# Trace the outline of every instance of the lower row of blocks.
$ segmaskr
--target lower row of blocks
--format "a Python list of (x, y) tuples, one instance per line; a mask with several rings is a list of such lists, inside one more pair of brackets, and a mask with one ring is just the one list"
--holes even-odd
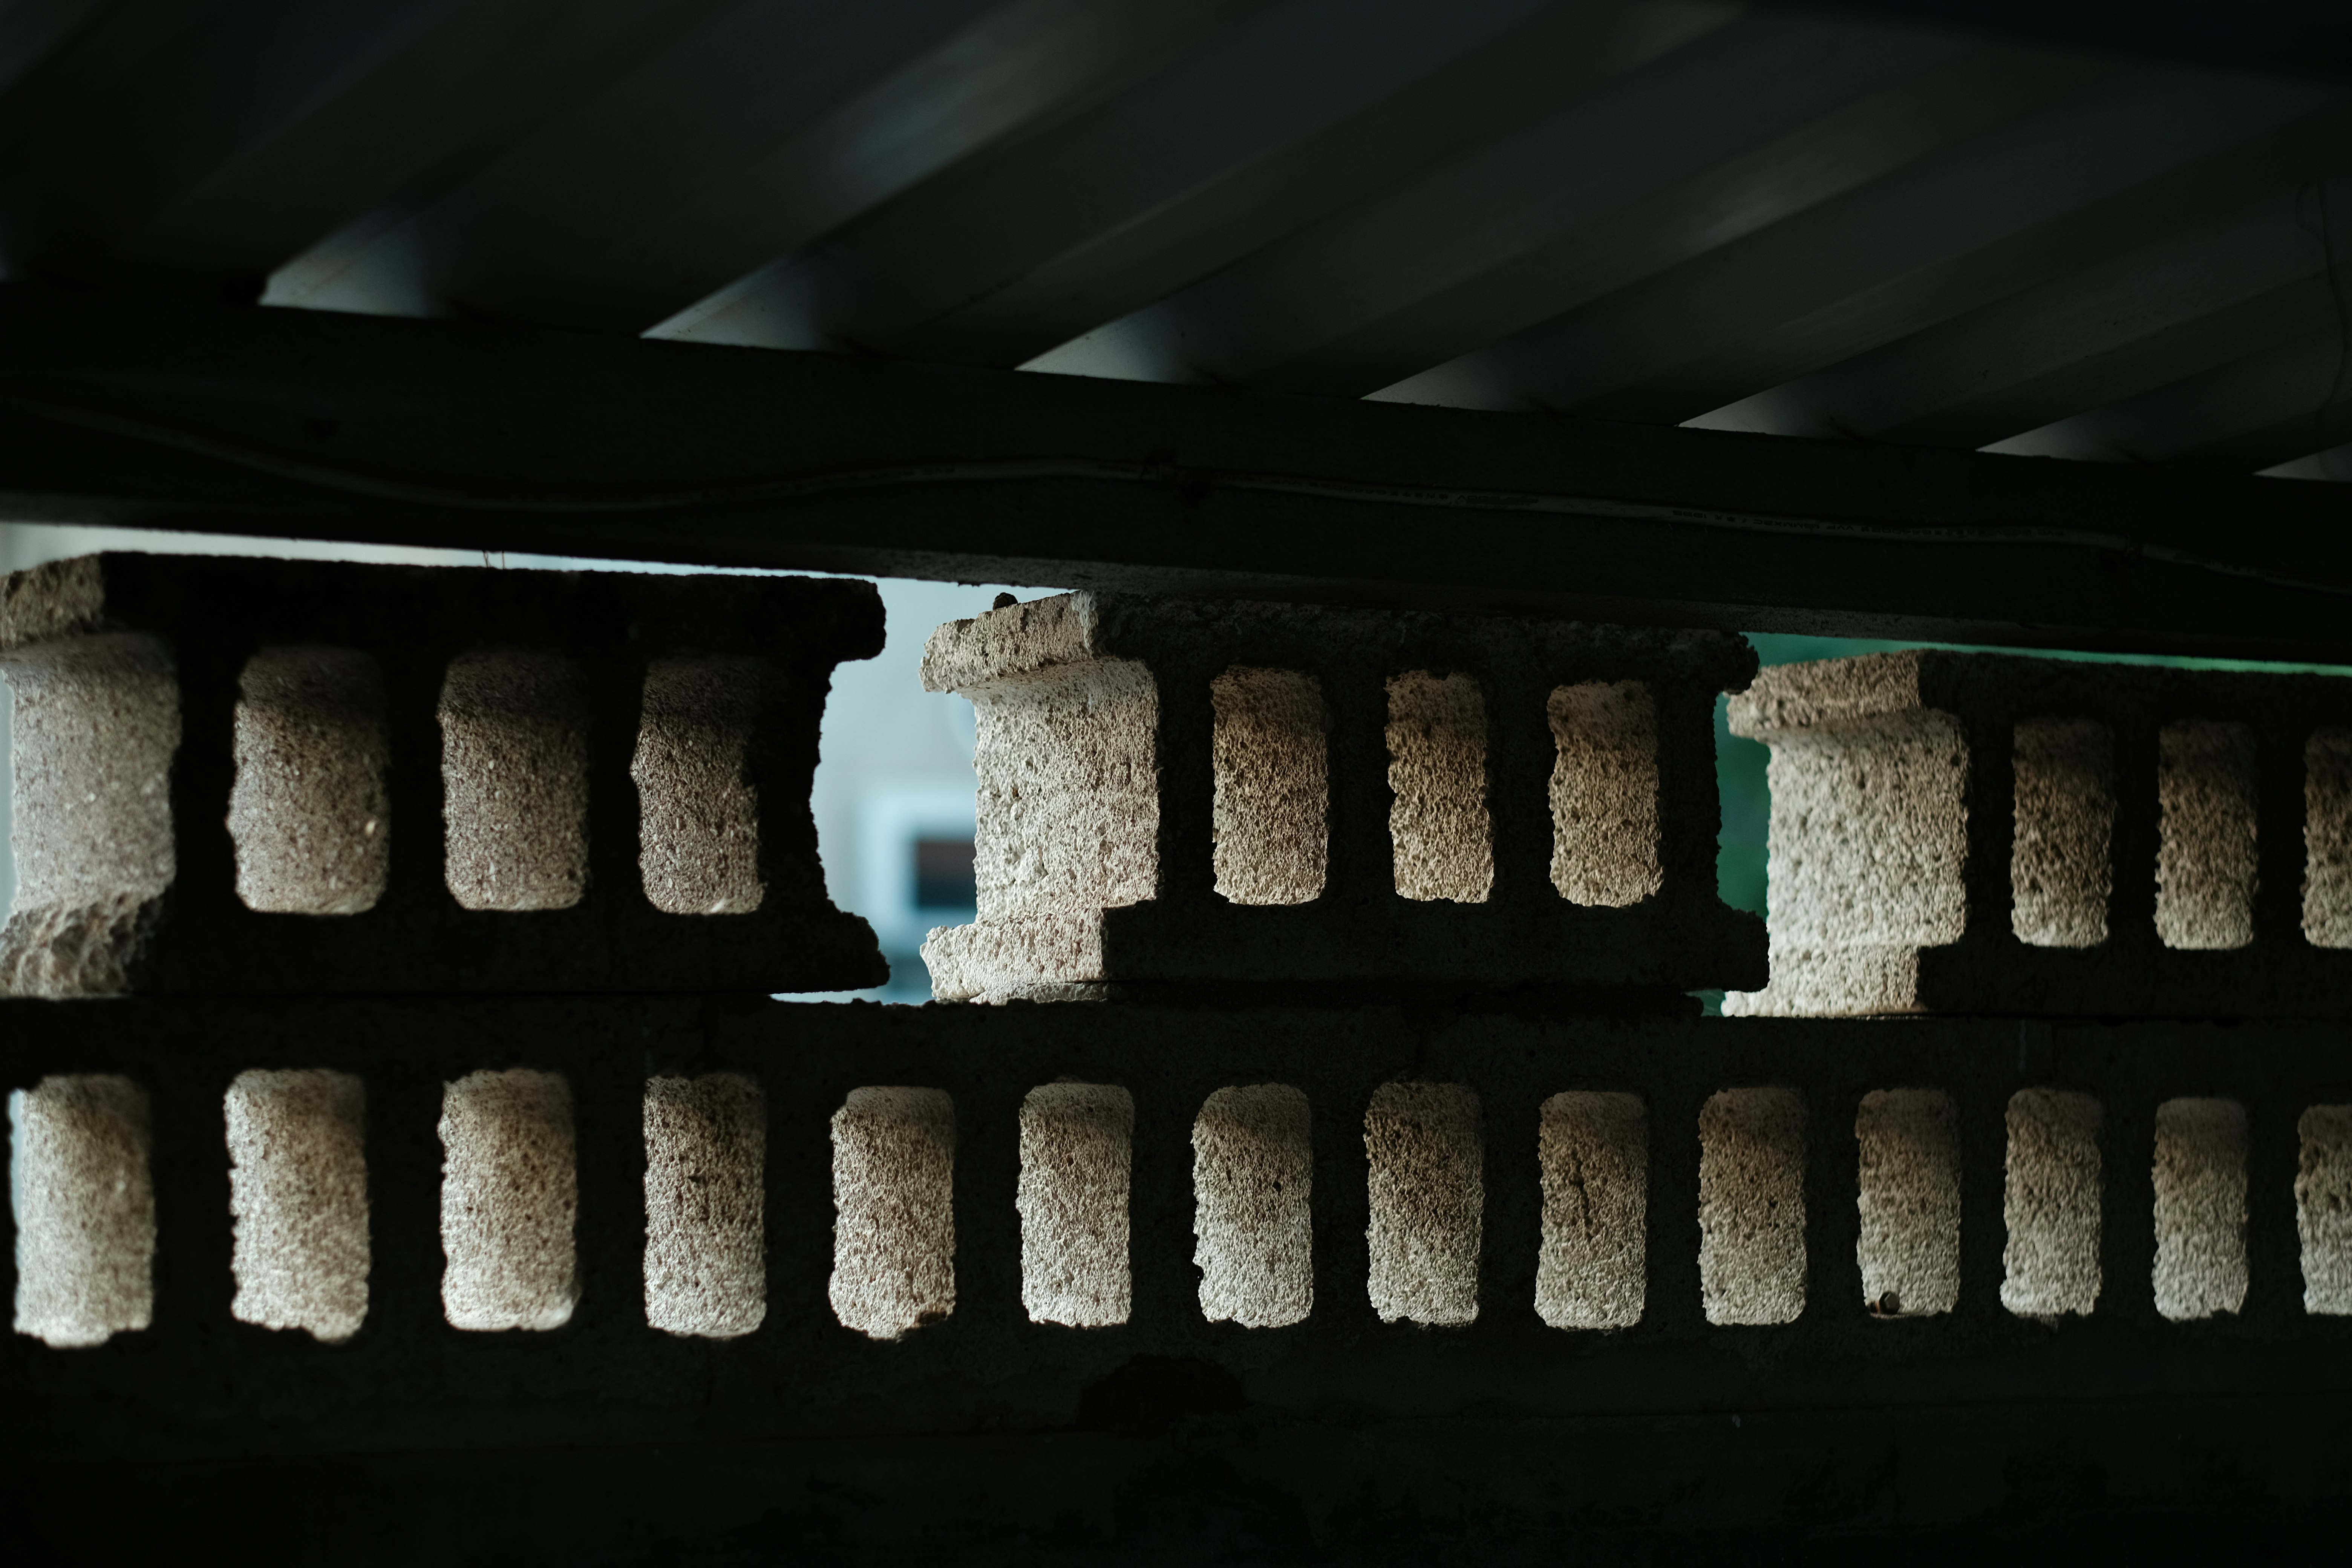
[[(146, 1094), (129, 1078), (53, 1077), (11, 1097), (17, 1258), (16, 1330), (56, 1346), (89, 1346), (151, 1323), (155, 1226)], [(296, 1070), (241, 1073), (225, 1095), (238, 1320), (341, 1342), (365, 1320), (371, 1256), (363, 1081), (347, 1072)], [(520, 1069), (475, 1073), (446, 1086), (440, 1122), (445, 1313), (459, 1330), (555, 1329), (579, 1300), (572, 1095), (562, 1075)], [(725, 1338), (753, 1332), (766, 1316), (764, 1097), (749, 1077), (651, 1078), (644, 1098), (646, 1321), (667, 1332)], [(835, 1218), (831, 1305), (843, 1325), (884, 1341), (947, 1317), (955, 1310), (954, 1103), (935, 1088), (854, 1089), (831, 1121)], [(1299, 1089), (1266, 1083), (1217, 1090), (1193, 1123), (1196, 1261), (1204, 1317), (1258, 1329), (1303, 1322), (1313, 1304), (1310, 1106)], [(1370, 1303), (1384, 1321), (1454, 1326), (1475, 1320), (1485, 1202), (1481, 1101), (1466, 1085), (1395, 1082), (1378, 1088), (1366, 1109)], [(1030, 1091), (1019, 1117), (1023, 1298), (1031, 1320), (1091, 1328), (1126, 1322), (1130, 1306), (1129, 1212), (1135, 1107), (1119, 1086), (1058, 1081)], [(1572, 1091), (1544, 1101), (1538, 1152), (1544, 1209), (1535, 1306), (1546, 1322), (1566, 1330), (1629, 1328), (1645, 1310), (1649, 1127), (1644, 1101), (1633, 1093)], [(1706, 1320), (1717, 1324), (1788, 1323), (1806, 1306), (1805, 1105), (1793, 1089), (1753, 1087), (1717, 1092), (1700, 1111), (1700, 1270)], [(1873, 1091), (1857, 1107), (1860, 1286), (1873, 1310), (1893, 1316), (1949, 1312), (1959, 1297), (1959, 1146), (1954, 1101), (1935, 1088)], [(2024, 1317), (2091, 1312), (2101, 1293), (2102, 1107), (2092, 1095), (2028, 1088), (2008, 1102), (2003, 1306)], [(2157, 1110), (2155, 1305), (2175, 1321), (2241, 1311), (2247, 1291), (2247, 1115), (2228, 1099), (2172, 1099)], [(2306, 1312), (2352, 1315), (2352, 1104), (2305, 1110), (2296, 1192)]]

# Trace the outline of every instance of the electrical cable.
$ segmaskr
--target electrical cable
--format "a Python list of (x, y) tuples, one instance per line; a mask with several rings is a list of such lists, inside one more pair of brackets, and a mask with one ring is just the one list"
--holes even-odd
[(2039, 525), (1897, 524), (1765, 514), (1555, 494), (1442, 488), (1078, 458), (920, 461), (684, 488), (586, 491), (472, 487), (390, 477), (284, 454), (138, 416), (11, 392), (0, 392), (0, 410), (177, 450), (310, 486), (375, 499), (448, 509), (513, 513), (635, 513), (680, 510), (915, 485), (1066, 479), (1240, 490), (1422, 508), (1649, 521), (1727, 531), (1931, 545), (2014, 545), (2088, 549), (2278, 587), (2352, 598), (2352, 582), (2244, 563), (2108, 531)]

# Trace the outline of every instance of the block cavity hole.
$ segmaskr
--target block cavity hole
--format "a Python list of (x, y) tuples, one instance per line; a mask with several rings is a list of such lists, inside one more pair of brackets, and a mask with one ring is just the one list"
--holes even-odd
[(1312, 676), (1292, 671), (1235, 666), (1213, 680), (1213, 861), (1216, 891), (1234, 904), (1302, 904), (1321, 895), (1328, 862), (1328, 720), (1319, 683)]
[(1779, 1324), (1799, 1318), (1806, 1300), (1806, 1250), (1803, 1176), (1807, 1113), (1798, 1092), (1779, 1087), (1719, 1090), (1704, 1104), (1700, 1117), (1700, 1268), (1705, 1314), (1712, 1324)]
[(1958, 1303), (1960, 1266), (1960, 1176), (1957, 1111), (1949, 1094), (1933, 1088), (1873, 1090), (1861, 1100), (1854, 1125), (1859, 1147), (1859, 1230), (1857, 1258), (1864, 1302), (1874, 1314), (1919, 1316), (1951, 1312)]
[(1616, 1329), (1636, 1325), (1643, 1314), (1646, 1294), (1647, 1112), (1640, 1097), (1629, 1093), (1575, 1091), (1553, 1095), (1541, 1105), (1538, 1152), (1542, 1197), (1542, 1234), (1536, 1289), (1536, 1307), (1546, 1324), (1562, 1329)]
[(2305, 877), (2303, 892), (2303, 931), (2311, 945), (2337, 949), (2352, 947), (2352, 729), (2324, 729), (2310, 736), (2305, 746)]
[(1057, 1082), (1033, 1089), (1024, 1099), (1019, 1119), (1020, 1172), (1016, 1200), (1022, 1232), (1023, 1300), (1031, 1321), (1088, 1328), (1125, 1323), (1130, 1312), (1129, 1207), (1134, 1110), (1130, 1092), (1118, 1086)]
[(237, 1289), (230, 1310), (237, 1320), (277, 1330), (303, 1330), (327, 1343), (346, 1341), (361, 1328), (368, 1311), (371, 1252), (363, 1080), (352, 1074), (322, 1069), (240, 1072), (223, 1097), (234, 1226), (232, 1265)]
[(2151, 1277), (2158, 1312), (2172, 1321), (2188, 1321), (2242, 1311), (2248, 1288), (2247, 1221), (2247, 1116), (2242, 1104), (2227, 1099), (2183, 1098), (2164, 1101), (2156, 1112), (2154, 1168), (2154, 1208), (2157, 1250)]
[(1458, 1084), (1389, 1083), (1375, 1090), (1365, 1115), (1364, 1138), (1369, 1163), (1369, 1297), (1382, 1321), (1408, 1321), (1431, 1325), (1467, 1325), (1478, 1316), (1484, 1203), (1482, 1106), (1475, 1090)]
[(1409, 900), (1480, 903), (1487, 900), (1493, 882), (1492, 829), (1487, 800), (1486, 707), (1479, 683), (1465, 673), (1444, 676), (1414, 670), (1388, 681), (1389, 710), (1386, 740), (1391, 760), (1387, 776), (1392, 794), (1391, 818), (1395, 891)]
[(1202, 1270), (1198, 1297), (1208, 1321), (1232, 1321), (1251, 1328), (1285, 1326), (1306, 1321), (1313, 1307), (1311, 1198), (1312, 1157), (1309, 1105), (1305, 1092), (1289, 1085), (1267, 1084), (1220, 1089), (1205, 1100), (1193, 1126), (1196, 1264)]
[(758, 910), (766, 892), (759, 864), (760, 829), (758, 795), (750, 770), (750, 749), (769, 675), (763, 661), (745, 656), (694, 656), (654, 661), (646, 677), (640, 728), (631, 770), (641, 797), (640, 866), (646, 897), (660, 911), (681, 914), (743, 914)]
[(835, 1218), (834, 1262), (828, 1299), (842, 1325), (878, 1340), (896, 1340), (916, 1328), (947, 1319), (955, 1308), (953, 1174), (956, 1131), (953, 1101), (945, 1091), (929, 1088), (864, 1087), (852, 1089), (831, 1121)]
[(580, 670), (572, 660), (552, 654), (519, 650), (484, 650), (463, 655), (449, 665), (440, 700), (445, 798), (446, 880), (459, 906), (471, 910), (524, 911), (570, 909), (582, 898), (587, 877), (587, 700)]
[(2160, 831), (2156, 927), (2165, 946), (2185, 950), (2227, 950), (2244, 947), (2253, 941), (2252, 903), (2257, 870), (2254, 734), (2246, 723), (2199, 720), (2169, 723), (2159, 731)]
[(249, 659), (241, 674), (234, 722), (235, 777), (227, 821), (235, 849), (237, 894), (247, 907), (263, 911), (320, 915), (352, 914), (372, 909), (383, 891), (388, 872), (388, 802), (385, 782), (389, 755), (384, 681), (376, 659), (358, 650), (324, 647), (267, 647)]
[(2107, 726), (2092, 721), (2046, 718), (2020, 721), (2013, 731), (2014, 818), (2011, 868), (2013, 934), (2026, 945), (2085, 949), (2105, 942), (2113, 879), (2111, 847), (2116, 808), (2113, 735)]
[(2299, 1118), (2300, 1157), (2295, 1189), (2305, 1309), (2309, 1315), (2352, 1315), (2352, 1105), (2309, 1106)]
[(174, 661), (163, 640), (139, 633), (71, 637), (15, 651), (0, 662), (12, 690), (12, 840), (16, 883), (5, 936), (0, 936), (0, 994), (51, 997), (123, 991), (148, 907), (173, 884), (176, 861), (168, 780), (181, 736), (181, 709)]
[(2013, 1314), (2041, 1318), (2092, 1312), (2102, 1286), (2099, 1244), (2102, 1217), (2102, 1107), (2086, 1094), (2037, 1088), (2019, 1090), (2008, 1103), (2004, 1215), (2007, 1229), (2001, 1302)]
[(577, 1183), (572, 1098), (565, 1079), (556, 1073), (515, 1069), (477, 1072), (446, 1085), (438, 1131), (444, 1147), (441, 1223), (446, 1264), (442, 1292), (446, 1320), (458, 1330), (553, 1330), (569, 1321), (579, 1297), (574, 1233), (577, 1215)]
[(1547, 712), (1558, 752), (1549, 788), (1555, 838), (1550, 877), (1560, 896), (1578, 905), (1622, 908), (1655, 895), (1662, 889), (1657, 734), (1654, 702), (1645, 684), (1630, 682), (1563, 685), (1549, 694)]
[(15, 1330), (58, 1349), (102, 1345), (115, 1333), (147, 1329), (152, 1321), (156, 1222), (151, 1168), (152, 1134), (147, 1094), (136, 1082), (116, 1075), (52, 1076), (10, 1096), (13, 1207), (16, 1229)]
[(765, 1316), (764, 1169), (766, 1111), (763, 1092), (750, 1078), (720, 1072), (696, 1078), (657, 1077), (647, 1079), (644, 1101), (646, 1242), (643, 1290), (648, 1324), (673, 1334), (729, 1338), (751, 1333)]

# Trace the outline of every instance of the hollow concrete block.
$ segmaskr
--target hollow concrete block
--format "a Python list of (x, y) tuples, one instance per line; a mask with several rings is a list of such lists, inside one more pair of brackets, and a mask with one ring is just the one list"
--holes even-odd
[(553, 1330), (569, 1321), (579, 1297), (575, 1232), (578, 1192), (571, 1094), (562, 1075), (526, 1069), (477, 1072), (446, 1085), (438, 1131), (445, 1150), (440, 1226), (446, 1261), (442, 1290), (446, 1316), (454, 1328), (472, 1331)]
[(832, 667), (879, 650), (881, 609), (872, 585), (856, 581), (402, 567), (250, 559), (92, 555), (0, 577), (0, 664), (14, 698), (19, 888), (0, 946), (0, 995), (252, 993), (798, 991), (865, 988), (887, 977), (869, 929), (828, 901), (807, 801)]
[(1456, 1084), (1389, 1083), (1377, 1089), (1366, 1111), (1364, 1138), (1369, 1163), (1369, 1299), (1383, 1321), (1407, 1321), (1433, 1326), (1462, 1325), (1477, 1319), (1484, 1212), (1484, 1158), (1481, 1103), (1474, 1089)]
[(828, 1297), (839, 1322), (873, 1339), (892, 1340), (951, 1315), (956, 1303), (953, 1179), (956, 1131), (953, 1101), (943, 1090), (924, 1088), (866, 1087), (852, 1089), (832, 1119), (835, 1259)]
[(2248, 1289), (2247, 1224), (2247, 1117), (2243, 1105), (2223, 1098), (2181, 1098), (2164, 1101), (2157, 1110), (2154, 1165), (2154, 1215), (2157, 1247), (2151, 1279), (2158, 1311), (2169, 1320), (2185, 1321), (2242, 1311)]
[(2087, 1094), (2042, 1088), (2017, 1090), (2008, 1104), (2004, 1208), (2007, 1234), (2000, 1301), (2013, 1314), (2038, 1319), (2092, 1312), (2103, 1287), (2099, 1246), (2102, 1220), (2102, 1107)]
[(224, 1099), (234, 1233), (232, 1266), (237, 1289), (230, 1310), (238, 1320), (278, 1330), (303, 1329), (323, 1342), (340, 1342), (358, 1331), (368, 1314), (371, 1254), (365, 1083), (354, 1074), (323, 1069), (243, 1071), (233, 1080)]
[(1806, 1260), (1804, 1194), (1805, 1111), (1802, 1100), (1792, 1089), (1756, 1088), (1720, 1090), (1706, 1100), (1700, 1114), (1700, 1268), (1704, 1312), (1712, 1324), (1774, 1324), (1793, 1321), (1804, 1310)]
[(1020, 1169), (1016, 1202), (1021, 1225), (1023, 1301), (1032, 1321), (1085, 1328), (1124, 1324), (1130, 1311), (1129, 1214), (1134, 1108), (1129, 1091), (1118, 1086), (1063, 1082), (1033, 1089), (1023, 1102), (1019, 1123)]
[(922, 667), (926, 689), (966, 695), (978, 712), (978, 920), (931, 932), (922, 950), (938, 999), (960, 1001), (1149, 999), (1306, 984), (1463, 993), (1547, 987), (1673, 992), (1762, 975), (1757, 926), (1716, 897), (1712, 710), (1717, 691), (1745, 680), (1753, 655), (1728, 637), (1493, 617), (1175, 600), (1081, 592), (1003, 607), (936, 630)]
[(1646, 1110), (1639, 1095), (1616, 1092), (1572, 1091), (1553, 1095), (1541, 1105), (1538, 1150), (1543, 1209), (1535, 1307), (1546, 1323), (1557, 1328), (1609, 1330), (1630, 1327), (1640, 1321), (1645, 1307), (1648, 1149)]
[(156, 1214), (151, 1170), (152, 1134), (147, 1095), (137, 1083), (117, 1075), (51, 1076), (10, 1096), (12, 1194), (16, 1233), (16, 1331), (58, 1348), (96, 1347), (119, 1333), (147, 1329), (152, 1318)]
[(1927, 1315), (1949, 1312), (1958, 1305), (1960, 1279), (1960, 1178), (1957, 1112), (1949, 1095), (1937, 1089), (1872, 1090), (1860, 1100), (1855, 1126), (1859, 1152), (1857, 1261), (1865, 1304), (1881, 1315)]
[(731, 1339), (755, 1331), (767, 1315), (764, 1194), (766, 1110), (759, 1085), (741, 1074), (719, 1073), (693, 1078), (657, 1077), (647, 1079), (644, 1106), (646, 1224), (644, 1285), (646, 1321), (672, 1334)]
[(1193, 1126), (1196, 1263), (1202, 1272), (1198, 1292), (1203, 1316), (1210, 1321), (1234, 1321), (1250, 1328), (1286, 1326), (1306, 1321), (1313, 1308), (1311, 1195), (1312, 1161), (1309, 1108), (1305, 1093), (1288, 1085), (1265, 1084), (1221, 1089), (1204, 1101)]
[(2299, 1118), (2300, 1157), (2295, 1190), (2305, 1312), (2315, 1315), (2352, 1315), (2352, 1105), (2333, 1104), (2309, 1106)]

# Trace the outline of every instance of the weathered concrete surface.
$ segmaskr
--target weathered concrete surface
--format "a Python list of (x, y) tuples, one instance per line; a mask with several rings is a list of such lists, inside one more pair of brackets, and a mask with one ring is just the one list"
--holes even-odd
[(827, 900), (807, 799), (832, 667), (879, 650), (881, 609), (871, 584), (830, 580), (397, 567), (255, 559), (104, 555), (49, 565), (0, 581), (0, 660), (15, 692), (19, 890), (0, 952), (0, 994), (732, 990), (758, 994), (865, 987), (887, 977), (869, 930)]
[(945, 1321), (954, 1310), (956, 1239), (953, 1180), (956, 1151), (955, 1109), (950, 1096), (936, 1089), (866, 1086), (850, 1089), (831, 1121), (835, 1221), (833, 1266), (827, 1294), (834, 1314), (844, 1326), (877, 1340), (895, 1341), (915, 1328)]
[(153, 1312), (152, 1261), (156, 1247), (156, 1207), (151, 1171), (152, 1133), (147, 1093), (138, 1083), (118, 1074), (49, 1076), (10, 1095), (11, 1190), (16, 1238), (15, 1330), (58, 1349), (103, 1345), (115, 1334), (146, 1329)]
[(1454, 1326), (1474, 1322), (1479, 1314), (1479, 1268), (1485, 1221), (1485, 1159), (1480, 1099), (1465, 1085), (1441, 1083), (1389, 1083), (1377, 1089), (1364, 1115), (1363, 1143), (1370, 1164), (1369, 1296), (1381, 1321)]
[(1125, 1087), (1065, 1081), (1037, 1087), (1023, 1100), (1020, 1115), (1021, 1175), (1016, 1203), (1021, 1223), (1022, 1295), (1031, 1321), (1090, 1329), (1126, 1323), (1132, 1302), (1129, 1208), (1135, 1119), (1133, 1098)]
[(441, 1232), (446, 1265), (442, 1277), (442, 1300), (450, 1325), (465, 1331), (555, 1330), (569, 1321), (580, 1297), (575, 1239), (579, 1192), (570, 1088), (562, 1075), (531, 1069), (474, 1072), (446, 1086), (438, 1131), (446, 1154), (441, 1190)]
[(2009, 1101), (2004, 1216), (2007, 1232), (2001, 1304), (2021, 1317), (2043, 1318), (2092, 1313), (2102, 1293), (2103, 1165), (2101, 1145), (2104, 1114), (2098, 1099), (2078, 1092), (2032, 1087), (2018, 1091)]
[(1756, 924), (1716, 897), (1712, 712), (1717, 692), (1747, 680), (1754, 655), (1735, 639), (1703, 634), (1475, 616), (1144, 598), (1086, 592), (1011, 605), (937, 629), (925, 653), (926, 689), (967, 694), (979, 712), (980, 915), (974, 925), (935, 931), (924, 949), (937, 995), (946, 1000), (1284, 998), (1275, 986), (1343, 986), (1349, 995), (1576, 990), (1609, 1007), (1681, 1005), (1685, 991), (1762, 979)]
[(1612, 1091), (1570, 1091), (1551, 1096), (1542, 1103), (1538, 1151), (1543, 1193), (1542, 1249), (1536, 1279), (1536, 1308), (1541, 1319), (1551, 1327), (1603, 1330), (1631, 1328), (1642, 1320), (1646, 1305), (1649, 1153), (1646, 1110), (1639, 1095)]
[(1855, 1135), (1859, 1148), (1858, 1200), (1860, 1228), (1856, 1252), (1864, 1301), (1880, 1315), (1930, 1315), (1953, 1311), (1959, 1301), (1961, 1284), (1961, 1181), (1958, 1117), (1951, 1097), (1942, 1089), (1876, 1089), (1864, 1096), (1856, 1110)]
[(2313, 1315), (2352, 1316), (2352, 1105), (2325, 1104), (2307, 1107), (2299, 1117), (2300, 1149), (2295, 1190), (2305, 1309)]
[(1307, 1321), (1314, 1309), (1312, 1117), (1305, 1093), (1287, 1084), (1263, 1084), (1222, 1088), (1205, 1100), (1193, 1126), (1196, 1261), (1201, 1269), (1200, 1301), (1203, 1319), (1255, 1328), (1282, 1327)]
[(729, 1339), (755, 1331), (766, 1316), (764, 1169), (766, 1126), (765, 1098), (756, 1081), (740, 1073), (717, 1073), (692, 1078), (656, 1076), (646, 1082), (645, 1117), (646, 1238), (644, 1290), (647, 1322), (667, 1332)]
[(1725, 1004), (1737, 1016), (1836, 1016), (1898, 1013), (2166, 1017), (2340, 1016), (2352, 1012), (2352, 964), (2336, 926), (2348, 848), (2343, 765), (2330, 740), (2352, 717), (2352, 681), (2335, 677), (2189, 670), (1918, 650), (1773, 668), (1731, 704), (1733, 731), (1770, 744), (1772, 984)]
[(2157, 1110), (2154, 1171), (2156, 1251), (2152, 1280), (2157, 1310), (2168, 1320), (2184, 1321), (2240, 1312), (2244, 1306), (2249, 1282), (2246, 1246), (2247, 1194), (2247, 1131), (2245, 1108), (2234, 1100), (2213, 1098), (2180, 1098), (2166, 1100)]
[(1699, 1116), (1700, 1276), (1707, 1321), (1715, 1324), (1779, 1324), (1795, 1321), (1806, 1309), (1807, 1262), (1804, 1177), (1806, 1123), (1804, 1100), (1790, 1089), (1758, 1088), (1722, 1090), (1708, 1098)]
[(273, 1329), (302, 1329), (325, 1343), (344, 1342), (361, 1329), (367, 1316), (372, 1251), (367, 1166), (365, 1082), (356, 1074), (328, 1069), (251, 1070), (237, 1074), (224, 1098), (235, 1242), (232, 1265), (238, 1288), (230, 1310), (237, 1320)]

